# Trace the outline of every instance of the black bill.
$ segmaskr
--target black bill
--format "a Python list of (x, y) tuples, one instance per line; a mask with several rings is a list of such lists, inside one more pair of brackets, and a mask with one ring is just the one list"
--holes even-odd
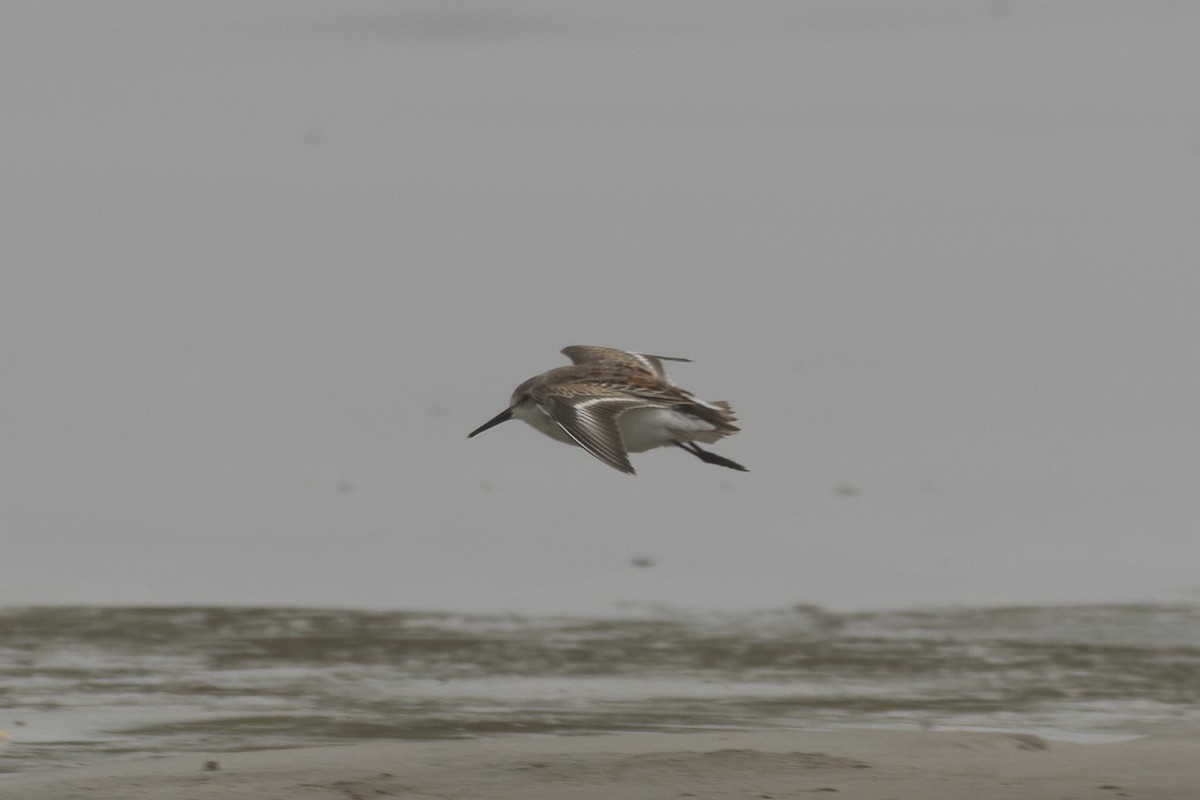
[(503, 422), (510, 420), (513, 416), (512, 408), (505, 410), (467, 435), (469, 439), (482, 432)]

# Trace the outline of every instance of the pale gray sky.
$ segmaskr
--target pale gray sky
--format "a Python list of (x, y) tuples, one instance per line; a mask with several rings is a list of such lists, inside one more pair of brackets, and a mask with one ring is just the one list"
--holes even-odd
[[(266, 602), (503, 610), (611, 610), (618, 601), (730, 607), (808, 603), (850, 606), (1195, 597), (1200, 538), (1196, 536), (1200, 400), (1197, 232), (1200, 228), (1199, 8), (1192, 2), (848, 2), (628, 3), (292, 2), (169, 4), (10, 2), (0, 26), (2, 347), (0, 602)], [(667, 450), (635, 456), (635, 479), (514, 423), (467, 442), (466, 433), (503, 408), (517, 382), (556, 365), (565, 344), (597, 344), (693, 358), (670, 374), (705, 398), (732, 400), (745, 430), (718, 448), (753, 471), (740, 475)]]

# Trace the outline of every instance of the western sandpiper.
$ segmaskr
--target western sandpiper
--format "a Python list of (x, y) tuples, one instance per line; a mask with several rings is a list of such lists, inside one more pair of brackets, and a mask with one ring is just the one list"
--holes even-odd
[(579, 445), (601, 461), (625, 473), (635, 474), (627, 454), (670, 445), (680, 447), (705, 462), (747, 472), (744, 466), (699, 447), (696, 442), (711, 443), (739, 431), (732, 408), (726, 401), (704, 402), (667, 380), (662, 361), (686, 362), (690, 359), (648, 355), (595, 346), (570, 346), (561, 351), (574, 365), (556, 368), (529, 379), (515, 389), (508, 408), (469, 434), (469, 438), (512, 418), (521, 419), (548, 436), (562, 442)]

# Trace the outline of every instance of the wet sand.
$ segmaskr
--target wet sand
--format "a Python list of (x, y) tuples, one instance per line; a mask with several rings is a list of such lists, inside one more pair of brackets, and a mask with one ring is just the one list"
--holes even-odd
[(800, 798), (829, 796), (850, 800), (922, 799), (1027, 800), (1078, 798), (1194, 798), (1200, 782), (1200, 738), (1149, 738), (1106, 744), (1063, 743), (1023, 734), (955, 732), (779, 731), (512, 737), (454, 741), (369, 743), (350, 746), (116, 760), (97, 765), (0, 778), (0, 795), (17, 800), (94, 800), (312, 798), (444, 798), (492, 800), (609, 800), (615, 798)]

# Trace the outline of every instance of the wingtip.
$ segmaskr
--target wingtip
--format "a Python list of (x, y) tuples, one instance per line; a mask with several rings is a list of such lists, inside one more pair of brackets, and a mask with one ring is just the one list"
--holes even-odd
[(593, 455), (602, 461), (623, 474), (636, 475), (636, 471), (626, 458), (623, 462), (611, 460), (598, 455), (589, 451), (589, 453)]

